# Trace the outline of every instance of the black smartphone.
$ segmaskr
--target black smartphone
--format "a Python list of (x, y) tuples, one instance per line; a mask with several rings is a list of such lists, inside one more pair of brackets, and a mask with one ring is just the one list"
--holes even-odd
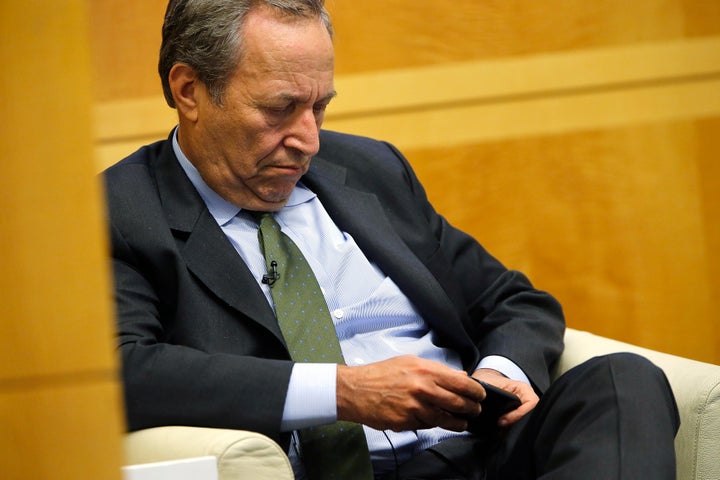
[(519, 407), (521, 403), (520, 399), (514, 394), (482, 381), (475, 378), (471, 377), (483, 386), (486, 391), (486, 397), (481, 403), (482, 410), (480, 415), (476, 417), (468, 419), (468, 430), (472, 432), (486, 431), (497, 427), (497, 422), (500, 416)]
[(482, 381), (474, 377), (471, 377), (483, 386), (486, 391), (486, 398), (481, 402), (482, 410), (481, 415), (486, 415), (491, 416), (497, 419), (502, 415), (517, 408), (521, 405), (520, 399), (514, 394), (495, 386)]

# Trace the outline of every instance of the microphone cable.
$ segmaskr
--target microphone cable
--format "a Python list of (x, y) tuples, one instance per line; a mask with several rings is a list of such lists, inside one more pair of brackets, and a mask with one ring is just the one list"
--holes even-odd
[(393, 455), (394, 461), (395, 466), (394, 471), (395, 480), (399, 480), (399, 464), (396, 450), (389, 436), (386, 431), (382, 431), (389, 444)]

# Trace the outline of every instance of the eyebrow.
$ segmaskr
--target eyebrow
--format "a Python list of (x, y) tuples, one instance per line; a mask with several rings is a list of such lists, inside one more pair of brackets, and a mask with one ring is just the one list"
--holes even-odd
[(320, 100), (323, 101), (328, 102), (334, 98), (338, 95), (336, 90), (334, 90), (331, 92), (322, 99)]
[[(290, 94), (280, 94), (277, 98), (282, 99), (280, 100), (291, 102), (304, 103), (300, 98), (294, 95)], [(328, 102), (337, 96), (337, 92), (338, 91), (334, 90), (328, 94), (314, 103)]]

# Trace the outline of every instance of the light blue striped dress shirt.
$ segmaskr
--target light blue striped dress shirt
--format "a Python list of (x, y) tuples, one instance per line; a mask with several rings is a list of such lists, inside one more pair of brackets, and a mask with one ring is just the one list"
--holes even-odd
[[(293, 192), (286, 206), (275, 215), (282, 229), (297, 245), (309, 262), (323, 291), (336, 328), (344, 358), (348, 365), (362, 365), (402, 355), (411, 354), (443, 363), (457, 369), (462, 369), (460, 358), (455, 352), (436, 346), (434, 335), (412, 304), (391, 279), (365, 257), (351, 236), (338, 229), (314, 193), (300, 183)], [(294, 365), (287, 396), (281, 429), (288, 431), (336, 420), (336, 364), (301, 364)], [(241, 214), (241, 209), (227, 202), (205, 184), (198, 172), (180, 150), (175, 134), (173, 138), (173, 147), (182, 167), (205, 202), (211, 214), (258, 281), (268, 301), (272, 305), (270, 288), (260, 282), (266, 272), (266, 265), (257, 240), (257, 224), (249, 215)], [(378, 431), (364, 426), (376, 475), (392, 470), (397, 462), (402, 463), (418, 452), (443, 440), (460, 434), (439, 428), (406, 432)], [(528, 381), (521, 369), (504, 357), (487, 357), (477, 367), (495, 368), (511, 378)], [(294, 448), (289, 453), (298, 480), (305, 478)]]

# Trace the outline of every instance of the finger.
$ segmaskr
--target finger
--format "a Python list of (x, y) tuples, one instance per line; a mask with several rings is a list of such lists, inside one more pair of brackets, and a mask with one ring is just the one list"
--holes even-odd
[(438, 381), (438, 385), (445, 389), (478, 402), (484, 400), (486, 393), (484, 388), (477, 379), (468, 375), (464, 372), (454, 370), (450, 376), (440, 378)]
[(498, 420), (498, 425), (502, 427), (510, 426), (518, 421), (534, 409), (537, 404), (537, 399), (533, 400), (527, 401), (520, 405), (521, 406), (516, 409), (501, 416)]
[(453, 431), (461, 432), (467, 430), (468, 426), (467, 420), (437, 409), (428, 410), (421, 418), (418, 418), (418, 424), (422, 425), (421, 429), (437, 427)]
[(459, 415), (465, 417), (471, 417), (479, 415), (480, 411), (480, 402), (487, 396), (484, 387), (475, 379), (462, 372), (454, 371), (448, 375), (438, 377), (435, 382), (439, 388), (435, 393), (437, 399), (433, 401), (437, 407), (452, 414)]
[(480, 402), (474, 398), (467, 397), (441, 388), (436, 388), (423, 400), (428, 404), (433, 406), (434, 408), (447, 414), (462, 418), (467, 418), (479, 415), (481, 411), (481, 406)]
[(448, 430), (458, 432), (462, 432), (468, 430), (468, 421), (464, 419), (453, 416), (455, 415), (444, 414), (438, 423), (438, 427)]

